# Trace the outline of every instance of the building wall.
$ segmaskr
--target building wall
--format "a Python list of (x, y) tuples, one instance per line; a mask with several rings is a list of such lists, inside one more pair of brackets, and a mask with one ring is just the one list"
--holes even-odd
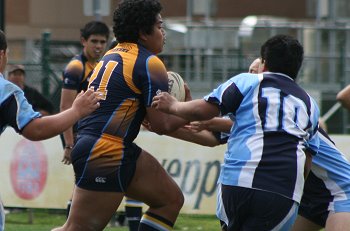
[[(39, 39), (43, 31), (50, 30), (53, 39), (58, 40), (79, 40), (79, 30), (82, 25), (95, 18), (93, 17), (84, 16), (83, 9), (83, 1), (71, 0), (7, 0), (5, 3), (5, 28), (8, 39), (14, 39), (18, 40), (25, 39)], [(306, 18), (306, 4), (304, 0), (283, 1), (277, 0), (216, 0), (212, 17), (213, 19), (220, 18), (241, 18), (250, 15), (269, 15), (280, 16), (288, 18)], [(172, 17), (186, 17), (186, 12), (187, 0), (162, 0), (163, 10), (162, 14), (163, 18)], [(112, 13), (120, 0), (110, 0), (111, 6), (110, 15), (106, 17), (102, 17), (103, 21), (112, 26)], [(201, 16), (197, 16), (193, 19), (201, 19)]]

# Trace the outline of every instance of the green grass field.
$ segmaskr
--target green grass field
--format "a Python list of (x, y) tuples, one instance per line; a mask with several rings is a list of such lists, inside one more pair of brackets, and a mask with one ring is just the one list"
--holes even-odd
[[(64, 211), (51, 210), (37, 209), (32, 209), (32, 224), (30, 224), (30, 213), (26, 210), (22, 210), (10, 213), (6, 215), (6, 219), (5, 228), (6, 231), (48, 231), (55, 227), (59, 226), (63, 224), (65, 220), (65, 216)], [(211, 231), (220, 230), (220, 226), (217, 218), (213, 215), (187, 215), (181, 214), (178, 219), (173, 230), (202, 231)], [(128, 231), (127, 226), (121, 227), (107, 227), (104, 231)]]

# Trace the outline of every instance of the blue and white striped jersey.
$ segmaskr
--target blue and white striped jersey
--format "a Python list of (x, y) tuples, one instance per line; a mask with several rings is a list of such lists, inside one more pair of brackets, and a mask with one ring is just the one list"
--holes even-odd
[(8, 125), (14, 128), (16, 132), (20, 132), (32, 119), (42, 116), (39, 112), (35, 112), (32, 108), (31, 104), (29, 104), (27, 100), (24, 96), (24, 94), (22, 90), (14, 84), (4, 79), (2, 74), (0, 72), (0, 118), (1, 116), (0, 125), (0, 135)]
[[(313, 156), (311, 171), (305, 183), (304, 194), (313, 200), (314, 200), (313, 204), (321, 203), (329, 203), (328, 210), (335, 212), (350, 212), (350, 163), (342, 153), (336, 147), (333, 142), (323, 130), (321, 128), (316, 134), (319, 138), (319, 147), (317, 155)], [(315, 140), (314, 138), (309, 141), (311, 149), (317, 149), (317, 142), (315, 145)]]
[[(229, 138), (222, 168), (219, 179), (219, 183), (268, 191), (280, 194), (295, 201), (300, 203), (304, 182), (304, 174), (305, 154), (303, 149), (308, 147), (306, 143), (315, 133), (318, 127), (319, 111), (317, 104), (309, 95), (288, 76), (278, 73), (265, 72), (261, 75), (244, 73), (231, 78), (208, 95), (203, 98), (209, 102), (218, 104), (222, 115), (232, 113), (236, 119)], [(317, 148), (313, 151), (317, 153)]]

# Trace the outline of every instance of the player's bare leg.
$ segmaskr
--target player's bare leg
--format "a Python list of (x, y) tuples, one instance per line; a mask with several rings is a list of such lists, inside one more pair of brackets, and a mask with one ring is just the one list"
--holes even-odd
[(322, 227), (301, 216), (299, 215), (298, 215), (296, 220), (293, 226), (291, 231), (317, 231), (321, 229), (322, 229)]
[(350, 213), (346, 212), (341, 212), (339, 213), (330, 213), (327, 219), (326, 224), (325, 230), (328, 231), (340, 231), (349, 230), (350, 228)]
[[(148, 218), (151, 216), (150, 220), (156, 220), (155, 223), (163, 225), (165, 230), (174, 224), (184, 201), (184, 198), (182, 192), (175, 182), (162, 167), (158, 161), (152, 156), (150, 154), (143, 150), (137, 161), (137, 166), (135, 174), (127, 190), (126, 195), (138, 200), (146, 203), (149, 207), (141, 221), (140, 230), (142, 230), (142, 226), (146, 225), (145, 223), (149, 222)], [(148, 224), (151, 226), (154, 224)]]
[(104, 229), (117, 209), (124, 195), (124, 193), (91, 191), (75, 187), (73, 197), (70, 213), (68, 218), (66, 222), (62, 227), (51, 230), (53, 231), (100, 231)]

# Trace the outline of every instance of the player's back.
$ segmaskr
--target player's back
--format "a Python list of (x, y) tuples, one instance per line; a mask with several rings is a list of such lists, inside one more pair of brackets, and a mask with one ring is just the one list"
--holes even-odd
[(100, 108), (84, 119), (79, 124), (79, 134), (88, 134), (96, 136), (104, 135), (116, 138), (121, 143), (128, 144), (132, 142), (138, 134), (140, 127), (145, 115), (144, 98), (148, 97), (146, 87), (149, 82), (146, 63), (146, 60), (153, 55), (142, 47), (135, 44), (127, 43), (123, 43), (108, 51), (98, 64), (91, 75), (89, 88), (93, 88), (101, 94)]
[(228, 150), (225, 156), (225, 162), (222, 169), (221, 182), (225, 184), (256, 188), (277, 193), (296, 200), (300, 200), (303, 182), (303, 175), (300, 169), (304, 169), (305, 156), (303, 151), (304, 143), (314, 131), (318, 118), (318, 108), (310, 96), (289, 77), (283, 74), (266, 72), (260, 75), (244, 74), (234, 77), (230, 86), (223, 86), (224, 92), (216, 95), (222, 95), (223, 106), (235, 113), (236, 119), (228, 144)]

